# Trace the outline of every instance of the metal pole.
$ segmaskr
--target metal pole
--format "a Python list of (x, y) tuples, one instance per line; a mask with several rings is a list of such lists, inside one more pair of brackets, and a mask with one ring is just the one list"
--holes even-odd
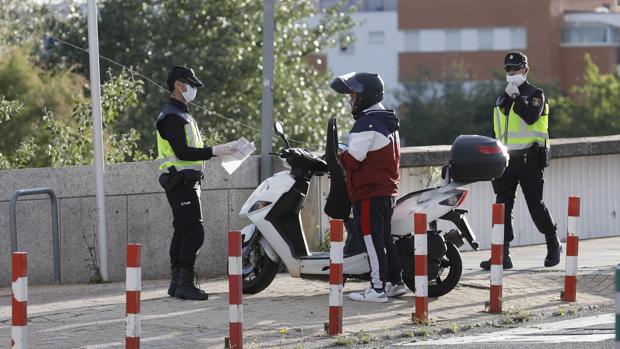
[(271, 155), (269, 155), (272, 151), (273, 103), (273, 80), (274, 58), (274, 38), (275, 16), (275, 0), (264, 0), (263, 5), (263, 70), (262, 77), (263, 84), (261, 129), (262, 127), (261, 140), (261, 180), (264, 180), (272, 175), (272, 170)]
[(107, 241), (105, 207), (104, 178), (103, 143), (102, 127), (101, 106), (100, 72), (99, 61), (98, 26), (97, 25), (97, 0), (88, 0), (88, 32), (89, 54), (91, 98), (92, 105), (93, 127), (93, 140), (95, 164), (96, 184), (96, 207), (98, 219), (98, 249), (100, 271), (103, 281), (108, 281)]

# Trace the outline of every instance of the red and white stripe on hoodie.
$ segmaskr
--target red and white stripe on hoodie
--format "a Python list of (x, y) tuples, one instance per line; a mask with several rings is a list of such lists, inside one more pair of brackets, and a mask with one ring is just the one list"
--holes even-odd
[(346, 173), (347, 191), (352, 202), (379, 196), (396, 196), (398, 191), (399, 175), (400, 149), (398, 130), (399, 126), (399, 119), (393, 110), (385, 110), (381, 104), (377, 104), (361, 112), (363, 113), (356, 121), (350, 131), (348, 149), (341, 154), (340, 161)]

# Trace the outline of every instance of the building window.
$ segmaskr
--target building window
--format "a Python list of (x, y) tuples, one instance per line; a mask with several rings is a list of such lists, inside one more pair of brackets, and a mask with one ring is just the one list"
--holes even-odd
[(483, 29), (478, 29), (478, 49), (482, 51), (483, 50), (493, 50), (494, 46), (494, 40), (493, 29), (491, 28), (481, 28)]
[(450, 29), (452, 30), (446, 30), (446, 50), (449, 51), (461, 51), (461, 32), (460, 30), (456, 30)]
[(617, 44), (620, 42), (618, 33), (618, 29), (609, 26), (590, 24), (592, 25), (576, 26), (571, 26), (563, 28), (562, 33), (562, 44), (584, 44), (586, 45), (591, 44)]
[(324, 10), (338, 5), (342, 5), (341, 10), (345, 11), (349, 9), (353, 6), (357, 7), (356, 8), (357, 12), (366, 12), (389, 11), (396, 11), (398, 7), (398, 0), (346, 0), (343, 4), (341, 0), (318, 0), (318, 6), (320, 10)]
[(385, 33), (382, 31), (370, 31), (368, 34), (368, 42), (371, 44), (383, 44), (385, 41)]
[(461, 52), (492, 51), (523, 50), (527, 48), (527, 29), (523, 27), (494, 27), (492, 28), (468, 28), (446, 29), (425, 29), (404, 31), (404, 48), (405, 52)]
[(418, 30), (413, 30), (409, 31), (404, 32), (404, 47), (405, 51), (410, 52), (419, 52), (420, 50), (420, 31)]
[(511, 28), (510, 33), (510, 41), (511, 49), (526, 49), (527, 47), (527, 30), (524, 28)]

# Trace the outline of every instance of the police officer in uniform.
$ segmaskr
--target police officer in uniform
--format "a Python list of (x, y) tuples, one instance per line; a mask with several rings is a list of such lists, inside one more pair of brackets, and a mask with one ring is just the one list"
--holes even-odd
[[(550, 267), (559, 264), (562, 247), (557, 235), (557, 227), (543, 201), (544, 169), (549, 163), (549, 138), (548, 134), (549, 106), (543, 91), (526, 80), (529, 69), (527, 56), (520, 52), (510, 52), (505, 57), (504, 61), (507, 83), (505, 90), (497, 99), (493, 115), (494, 136), (508, 148), (510, 157), (509, 164), (503, 175), (492, 182), (497, 202), (505, 205), (505, 219), (503, 269), (511, 269), (513, 266), (510, 254), (510, 243), (514, 238), (512, 222), (512, 213), (518, 184), (521, 186), (530, 214), (538, 230), (545, 235), (547, 254), (544, 261), (544, 267)], [(491, 264), (489, 259), (480, 263), (481, 268), (489, 270)]]
[(197, 254), (204, 241), (204, 232), (202, 221), (200, 195), (200, 182), (203, 177), (203, 161), (215, 156), (231, 154), (235, 151), (236, 141), (212, 147), (205, 146), (195, 119), (190, 114), (188, 105), (195, 97), (198, 89), (205, 85), (198, 79), (192, 70), (182, 66), (172, 66), (167, 76), (167, 86), (170, 92), (170, 98), (159, 114), (156, 121), (159, 168), (161, 172), (159, 181), (164, 189), (173, 213), (173, 226), (174, 230), (170, 246), (171, 280), (168, 295), (182, 299), (203, 300), (208, 299), (208, 294), (194, 285), (194, 266)]

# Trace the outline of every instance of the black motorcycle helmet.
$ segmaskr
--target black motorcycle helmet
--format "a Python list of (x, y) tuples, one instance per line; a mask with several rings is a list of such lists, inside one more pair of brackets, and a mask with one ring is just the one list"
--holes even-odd
[(339, 76), (332, 81), (330, 87), (337, 92), (341, 94), (356, 94), (356, 99), (352, 109), (352, 114), (355, 116), (371, 106), (382, 101), (384, 97), (384, 84), (379, 74), (362, 72), (358, 73), (354, 72)]

